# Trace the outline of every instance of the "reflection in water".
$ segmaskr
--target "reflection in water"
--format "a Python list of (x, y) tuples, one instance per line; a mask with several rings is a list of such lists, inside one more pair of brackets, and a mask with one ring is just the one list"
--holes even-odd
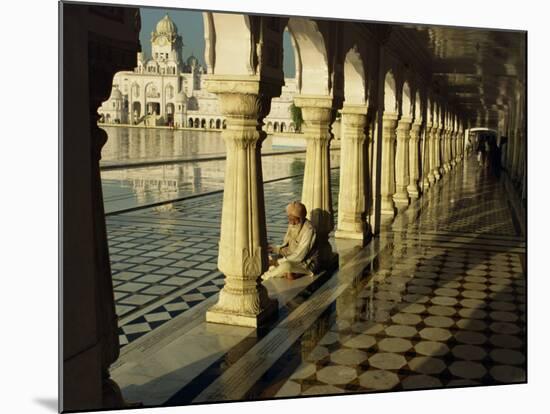
[(183, 158), (190, 159), (202, 155), (221, 155), (225, 153), (225, 146), (219, 132), (137, 128), (127, 127), (109, 127), (103, 126), (108, 135), (108, 139), (102, 151), (102, 165), (111, 165), (130, 162), (167, 160)]
[[(215, 131), (179, 130), (126, 127), (117, 127), (101, 126), (108, 133), (108, 140), (102, 150), (101, 166), (123, 164), (131, 162), (136, 162), (181, 159), (191, 159), (203, 156), (225, 155), (225, 145), (220, 132)], [(270, 134), (264, 141), (262, 145), (262, 152), (269, 152), (287, 150), (290, 148), (273, 144), (273, 138)], [(304, 148), (293, 147), (297, 150)]]
[[(208, 192), (223, 190), (225, 169), (225, 159), (201, 160), (201, 158), (225, 155), (225, 145), (219, 132), (112, 127), (104, 127), (110, 136), (102, 152), (102, 166), (117, 169), (105, 169), (101, 172), (103, 188), (105, 211), (109, 213), (126, 209)], [(263, 180), (267, 181), (304, 173), (305, 151), (298, 153), (269, 155), (262, 158)], [(289, 148), (275, 148), (271, 142), (271, 137), (267, 137), (262, 147), (263, 152), (272, 152), (276, 150), (289, 150)], [(339, 167), (339, 150), (334, 150), (331, 154), (331, 167)], [(137, 162), (156, 162), (155, 166), (131, 166)]]

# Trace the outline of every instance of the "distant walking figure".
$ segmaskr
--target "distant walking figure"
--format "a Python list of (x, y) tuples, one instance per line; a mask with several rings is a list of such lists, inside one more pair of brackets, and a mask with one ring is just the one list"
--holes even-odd
[(486, 163), (486, 159), (487, 149), (486, 144), (487, 146), (486, 138), (482, 136), (481, 135), (478, 139), (476, 148), (477, 156), (478, 161), (481, 166), (484, 166)]

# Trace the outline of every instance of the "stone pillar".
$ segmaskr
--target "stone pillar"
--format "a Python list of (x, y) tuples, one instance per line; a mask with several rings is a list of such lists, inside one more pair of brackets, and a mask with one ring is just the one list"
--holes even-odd
[(60, 217), (62, 232), (60, 239), (63, 254), (60, 263), (62, 281), (60, 310), (63, 320), (60, 326), (60, 358), (63, 362), (60, 368), (60, 411), (85, 411), (124, 408), (130, 406), (123, 398), (118, 386), (110, 377), (109, 369), (119, 356), (118, 320), (115, 306), (99, 163), (102, 150), (108, 135), (96, 125), (98, 120), (97, 108), (109, 97), (114, 73), (133, 66), (139, 46), (139, 9), (127, 7), (117, 9), (117, 20), (110, 18), (110, 7), (60, 2), (60, 12), (63, 24), (60, 28), (60, 51), (63, 88), (59, 102), (62, 113), (60, 136), (62, 151), (62, 171)]
[(455, 154), (454, 152), (455, 165), (458, 165), (460, 161), (460, 156), (459, 139), (460, 135), (458, 130), (455, 130), (454, 133), (454, 146)]
[(429, 143), (429, 155), (430, 161), (428, 178), (430, 185), (434, 185), (436, 181), (436, 177), (435, 172), (437, 168), (436, 161), (436, 146), (437, 134), (438, 128), (437, 130), (437, 125), (433, 125), (430, 129), (430, 133), (427, 138)]
[(446, 156), (449, 171), (452, 170), (453, 166), (452, 164), (452, 160), (454, 156), (453, 141), (453, 132), (450, 128), (446, 130), (445, 135), (446, 133), (447, 147), (448, 145), (447, 152), (447, 158)]
[[(441, 159), (441, 141), (443, 138), (443, 130), (441, 126), (435, 130), (434, 137), (434, 148), (435, 146), (434, 155), (434, 175), (437, 182), (441, 179), (441, 170), (442, 166)], [(432, 131), (433, 133), (433, 128)]]
[(451, 147), (453, 154), (453, 159), (450, 165), (454, 168), (458, 162), (458, 144), (457, 146), (458, 138), (458, 132), (453, 130), (451, 133), (451, 140), (452, 144)]
[(397, 141), (395, 166), (396, 182), (395, 194), (393, 195), (393, 199), (397, 207), (406, 207), (409, 203), (409, 197), (407, 187), (410, 183), (409, 178), (409, 145), (411, 125), (412, 118), (401, 118), (398, 123), (397, 129), (396, 131)]
[(379, 209), (379, 201), (380, 196), (379, 189), (379, 185), (377, 182), (377, 172), (378, 158), (381, 155), (378, 149), (378, 134), (379, 122), (377, 122), (378, 118), (378, 110), (371, 107), (367, 115), (367, 130), (366, 143), (368, 159), (367, 167), (368, 182), (367, 191), (368, 189), (367, 198), (368, 201), (367, 206), (370, 228), (371, 232), (375, 234), (379, 231), (380, 225), (380, 215), (376, 213)]
[(432, 125), (427, 123), (424, 136), (424, 143), (423, 166), (423, 185), (424, 189), (429, 188), (433, 183), (433, 174), (431, 174), (432, 168), (431, 169), (432, 161), (432, 144), (431, 133)]
[(365, 129), (367, 125), (367, 113), (368, 107), (364, 105), (344, 105), (342, 112), (342, 134), (341, 141), (340, 184), (338, 208), (338, 226), (335, 234), (335, 238), (342, 238), (355, 239), (363, 241), (367, 239), (370, 233), (370, 229), (365, 219), (367, 211), (366, 198), (367, 192), (367, 153), (365, 145), (366, 138)]
[(333, 98), (329, 96), (295, 95), (294, 102), (296, 106), (301, 108), (304, 124), (302, 129), (306, 140), (306, 156), (302, 196), (302, 203), (307, 207), (308, 217), (311, 221), (317, 233), (317, 240), (323, 262), (320, 266), (327, 267), (335, 258), (328, 240), (329, 234), (333, 229), (334, 225), (331, 190), (329, 144), (332, 137), (331, 130), (331, 125), (334, 119)]
[(262, 94), (260, 78), (249, 76), (234, 76), (226, 78), (222, 75), (211, 75), (206, 78), (206, 89), (218, 96), (221, 110), (227, 121), (227, 128), (221, 132), (226, 145), (225, 179), (219, 247), (218, 268), (225, 276), (225, 284), (219, 295), (218, 303), (207, 311), (206, 321), (241, 326), (257, 327), (277, 312), (277, 301), (268, 297), (267, 290), (261, 283), (260, 277), (268, 268), (266, 227), (261, 158), (261, 144), (266, 135), (262, 130), (262, 120), (269, 112), (271, 96)]
[(445, 166), (447, 159), (448, 142), (447, 141), (447, 131), (444, 127), (440, 131), (439, 139), (440, 149), (438, 153), (440, 157), (440, 164), (438, 170), (441, 176), (442, 175), (448, 171), (445, 167)]
[(395, 205), (392, 197), (395, 191), (395, 154), (396, 128), (398, 115), (391, 113), (384, 113), (382, 121), (383, 125), (382, 138), (381, 189), (381, 215), (388, 217), (395, 217)]
[(419, 150), (420, 132), (421, 124), (415, 121), (411, 126), (409, 144), (409, 184), (407, 188), (408, 195), (412, 199), (418, 199), (420, 194), (419, 189), (418, 183), (419, 175)]
[(453, 160), (456, 154), (455, 152), (454, 143), (454, 132), (450, 127), (447, 132), (448, 148), (448, 154), (447, 158), (448, 162), (448, 166), (449, 170), (452, 170), (455, 164), (453, 164)]
[(443, 165), (443, 170), (448, 173), (451, 169), (451, 161), (450, 163), (451, 157), (451, 131), (446, 128), (445, 128), (442, 135), (445, 143), (444, 142), (443, 158), (444, 156)]

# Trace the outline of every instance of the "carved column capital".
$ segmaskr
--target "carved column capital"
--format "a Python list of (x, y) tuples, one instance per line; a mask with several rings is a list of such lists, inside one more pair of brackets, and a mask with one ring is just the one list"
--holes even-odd
[(277, 86), (260, 80), (259, 76), (239, 76), (205, 75), (205, 85), (208, 92), (216, 94), (220, 100), (220, 108), (223, 115), (227, 117), (255, 119), (262, 118), (268, 115), (270, 108), (270, 102), (273, 95), (277, 93)]
[(420, 138), (421, 123), (414, 123), (411, 125), (410, 134), (410, 139), (413, 140), (419, 140)]
[(397, 123), (397, 121), (399, 117), (397, 113), (390, 113), (384, 112), (382, 119), (384, 123), (385, 122), (391, 123), (389, 122)]
[(366, 138), (365, 130), (367, 123), (367, 117), (368, 107), (364, 105), (345, 105), (342, 111), (342, 118), (343, 138), (345, 139), (363, 142)]
[(396, 132), (398, 141), (399, 140), (408, 140), (410, 136), (411, 124), (411, 119), (409, 118), (402, 118), (398, 121), (397, 125), (397, 129)]
[(353, 104), (344, 104), (342, 111), (341, 109), (342, 114), (351, 115), (353, 114), (358, 115), (362, 115), (366, 117), (369, 111), (369, 107), (367, 105)]
[(296, 106), (301, 108), (304, 121), (303, 130), (306, 139), (328, 143), (332, 137), (331, 130), (331, 125), (335, 117), (335, 110), (333, 107), (333, 98), (329, 96), (317, 95), (295, 95), (294, 102)]
[(390, 114), (384, 113), (382, 120), (382, 126), (383, 130), (382, 139), (385, 141), (391, 141), (395, 140), (396, 136), (396, 128), (397, 124), (398, 116), (397, 114), (389, 113)]

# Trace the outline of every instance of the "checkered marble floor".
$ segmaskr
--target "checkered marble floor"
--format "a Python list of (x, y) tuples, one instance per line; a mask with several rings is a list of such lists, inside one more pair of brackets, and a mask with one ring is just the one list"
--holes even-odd
[(279, 397), (334, 394), (526, 382), (526, 304), (525, 241), (516, 225), (503, 186), (467, 161), (464, 171), (458, 170), (447, 176), (446, 180), (426, 194), (424, 205), (415, 212), (417, 219), (404, 226), (393, 225), (393, 239), (364, 272), (363, 277), (339, 296), (327, 316), (317, 321), (301, 338), (301, 361), (294, 372), (274, 386), (273, 396)]
[[(219, 232), (223, 194), (212, 194), (161, 206), (108, 216), (107, 225), (116, 309), (119, 320), (119, 338), (121, 346), (125, 346), (155, 329), (217, 293), (223, 285), (223, 275), (218, 272), (217, 265)], [(280, 243), (288, 226), (284, 208), (289, 200), (301, 198), (302, 177), (267, 183), (264, 188), (269, 243)], [(333, 197), (338, 197), (338, 170), (334, 169), (331, 178)]]

